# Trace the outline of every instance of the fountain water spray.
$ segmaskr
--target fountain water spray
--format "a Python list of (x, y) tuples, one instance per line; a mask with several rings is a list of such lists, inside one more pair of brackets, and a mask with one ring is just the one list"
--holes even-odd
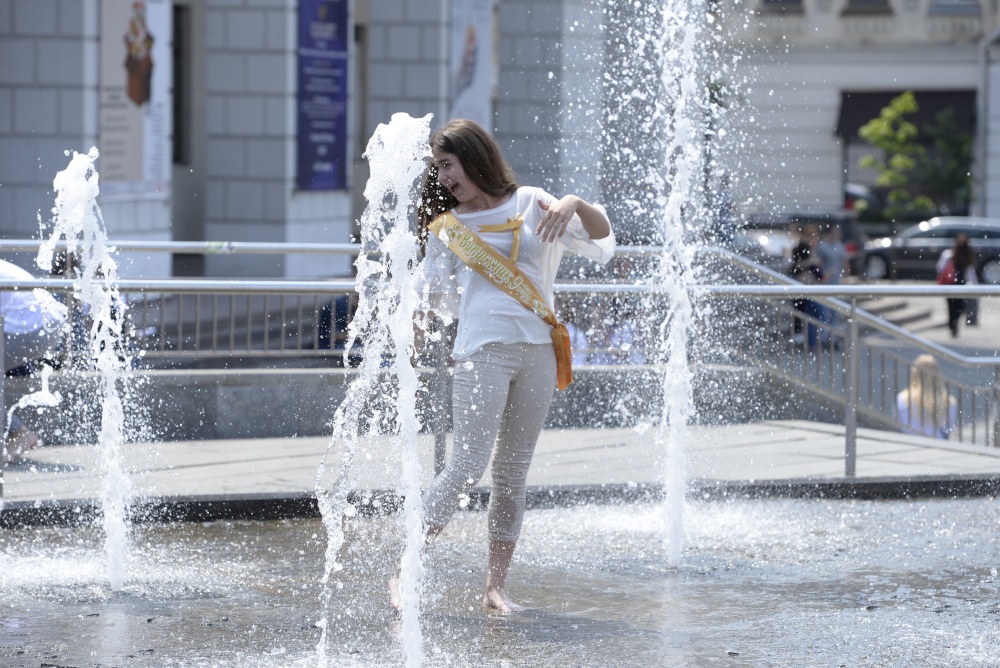
[(113, 259), (97, 198), (99, 194), (99, 176), (94, 164), (100, 154), (95, 147), (85, 155), (73, 151), (68, 167), (56, 175), (53, 185), (57, 193), (50, 230), (46, 239), (46, 225), (40, 224), (43, 241), (36, 258), (37, 266), (46, 271), (52, 271), (54, 249), (60, 238), (65, 238), (68, 256), (77, 257), (79, 270), (75, 287), (76, 294), (91, 318), (89, 355), (100, 376), (102, 413), (98, 444), (101, 456), (103, 525), (111, 588), (118, 591), (124, 584), (128, 548), (127, 518), (130, 504), (131, 484), (123, 469), (121, 459), (125, 413), (119, 385), (128, 364), (123, 353), (125, 349), (124, 332), (125, 305), (117, 289), (117, 264)]
[(656, 283), (666, 286), (668, 303), (665, 320), (663, 396), (663, 409), (655, 439), (666, 455), (664, 476), (666, 495), (668, 562), (674, 567), (679, 566), (683, 544), (683, 512), (686, 482), (686, 444), (688, 437), (688, 423), (692, 408), (692, 378), (688, 357), (688, 338), (694, 311), (688, 287), (693, 283), (694, 249), (685, 243), (685, 227), (700, 224), (699, 216), (705, 212), (705, 195), (702, 176), (705, 170), (703, 145), (707, 124), (707, 82), (699, 70), (701, 27), (698, 19), (706, 14), (687, 1), (671, 0), (665, 6), (663, 29), (665, 50), (661, 73), (668, 106), (668, 139), (664, 147), (668, 171), (671, 176), (670, 187), (662, 211), (662, 241), (664, 249)]
[(8, 410), (5, 424), (10, 425), (15, 411), (22, 408), (33, 407), (54, 407), (59, 405), (62, 400), (61, 394), (58, 392), (53, 393), (50, 389), (50, 380), (52, 372), (52, 368), (47, 365), (42, 365), (40, 372), (41, 378), (41, 388), (37, 391), (23, 396)]
[[(409, 224), (415, 208), (414, 190), (425, 171), (425, 161), (431, 152), (427, 141), (431, 114), (419, 119), (397, 112), (388, 125), (380, 123), (363, 154), (369, 161), (371, 175), (364, 192), (368, 205), (361, 219), (361, 243), (363, 250), (356, 262), (356, 284), (359, 295), (357, 312), (349, 325), (346, 352), (351, 350), (355, 341), (364, 341), (364, 358), (356, 378), (349, 386), (345, 399), (335, 412), (333, 433), (317, 472), (315, 489), (327, 535), (322, 600), (324, 618), (317, 624), (323, 629), (317, 649), (320, 668), (327, 665), (326, 647), (331, 617), (330, 606), (334, 588), (330, 581), (331, 574), (342, 569), (337, 556), (344, 542), (343, 521), (356, 513), (348, 502), (349, 476), (364, 422), (373, 404), (388, 391), (397, 410), (395, 416), (379, 416), (395, 422), (390, 426), (395, 446), (402, 454), (401, 481), (406, 539), (400, 576), (400, 593), (402, 605), (402, 648), (406, 666), (420, 666), (423, 659), (419, 609), (422, 568), (420, 554), (423, 544), (420, 469), (416, 448), (419, 425), (416, 413), (418, 379), (410, 360), (413, 344), (413, 316), (419, 302), (412, 273), (419, 256), (419, 243)], [(327, 465), (333, 446), (343, 443), (342, 461), (332, 483)], [(395, 391), (379, 386), (387, 364), (396, 383)], [(374, 418), (370, 428), (377, 431), (382, 425)], [(381, 252), (373, 259), (367, 254)]]
[(630, 233), (637, 243), (660, 245), (663, 250), (659, 257), (643, 256), (638, 279), (651, 288), (638, 311), (649, 360), (658, 370), (658, 392), (649, 398), (648, 423), (637, 425), (641, 433), (651, 434), (664, 464), (660, 475), (666, 495), (662, 517), (670, 566), (679, 566), (684, 540), (683, 515), (686, 481), (686, 444), (693, 405), (688, 339), (695, 314), (689, 291), (695, 279), (694, 258), (696, 231), (705, 224), (708, 159), (706, 140), (709, 113), (709, 81), (704, 65), (712, 40), (705, 29), (707, 7), (697, 0), (668, 0), (662, 3), (609, 4), (604, 10), (609, 33), (608, 71), (615, 74), (605, 79), (604, 133), (606, 145), (604, 171), (609, 208), (615, 220), (631, 221)]

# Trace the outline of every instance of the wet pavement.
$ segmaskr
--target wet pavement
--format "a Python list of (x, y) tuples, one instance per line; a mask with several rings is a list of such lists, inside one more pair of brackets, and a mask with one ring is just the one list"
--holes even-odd
[[(319, 462), (330, 441), (325, 438), (275, 438), (128, 444), (122, 448), (125, 467), (130, 474), (134, 494), (140, 497), (178, 497), (252, 495), (301, 495), (313, 492)], [(802, 421), (769, 421), (739, 425), (690, 427), (686, 456), (687, 478), (697, 481), (845, 480), (845, 440), (842, 426)], [(654, 428), (547, 430), (542, 434), (527, 482), (535, 488), (595, 485), (643, 485), (664, 481), (669, 464), (663, 443), (658, 443)], [(975, 446), (871, 429), (858, 429), (856, 476), (860, 480), (882, 478), (915, 479), (953, 476), (992, 478), (1000, 475), (1000, 448)], [(5, 469), (3, 499), (8, 502), (97, 498), (101, 488), (99, 453), (94, 446), (54, 446), (32, 451), (21, 464)], [(351, 487), (361, 490), (393, 490), (397, 487), (401, 443), (386, 436), (362, 438), (352, 469)], [(418, 445), (424, 482), (430, 481), (433, 471), (433, 435), (421, 435)], [(344, 449), (341, 443), (331, 449), (331, 467), (336, 468)], [(489, 475), (481, 482), (488, 487)]]
[[(771, 499), (753, 501), (694, 501), (685, 507), (685, 545), (678, 567), (668, 566), (662, 508), (651, 504), (567, 508), (529, 512), (508, 581), (509, 592), (530, 610), (508, 617), (488, 613), (480, 605), (485, 559), (485, 513), (460, 513), (427, 554), (421, 621), (424, 666), (867, 666), (994, 667), (1000, 641), (1000, 580), (996, 568), (1000, 508), (991, 498), (887, 502)], [(403, 541), (397, 516), (350, 520), (331, 582), (335, 592), (328, 611), (320, 603), (324, 534), (319, 520), (158, 524), (135, 527), (125, 587), (112, 592), (107, 585), (99, 533), (96, 529), (41, 528), (6, 532), (0, 559), (0, 666), (283, 668), (402, 665), (399, 618), (389, 607), (384, 586)], [(330, 641), (320, 649), (317, 620), (329, 619)]]
[[(612, 503), (530, 510), (508, 580), (508, 590), (529, 612), (505, 618), (479, 606), (485, 567), (486, 513), (459, 513), (425, 557), (426, 576), (421, 606), (422, 658), (426, 666), (861, 666), (994, 667), (1000, 639), (999, 504), (987, 497), (880, 501), (689, 496), (685, 510), (681, 563), (670, 566), (665, 507), (654, 502)], [(387, 603), (386, 582), (403, 546), (403, 518), (399, 514), (349, 519), (331, 583), (334, 593), (329, 610), (321, 606), (325, 530), (319, 519), (243, 520), (138, 524), (131, 527), (124, 588), (112, 592), (99, 524), (4, 529), (0, 546), (0, 667), (144, 667), (285, 668), (403, 665), (400, 620)], [(136, 498), (308, 498), (329, 439), (294, 438), (127, 444), (122, 451)], [(765, 421), (750, 424), (690, 427), (684, 463), (692, 489), (713, 484), (851, 482), (845, 475), (843, 426), (801, 421)], [(652, 428), (544, 431), (528, 480), (535, 493), (565, 488), (638, 487), (662, 482), (671, 463)], [(856, 481), (998, 480), (1000, 450), (862, 428), (858, 433)], [(94, 445), (42, 447), (5, 472), (3, 504), (10, 508), (95, 499), (101, 490), (100, 462)], [(358, 490), (395, 489), (401, 444), (386, 437), (365, 437), (358, 446), (350, 484)], [(424, 482), (432, 476), (433, 436), (418, 441)], [(329, 642), (321, 648), (318, 621), (328, 619)], [(337, 467), (343, 445), (333, 444), (331, 466)]]

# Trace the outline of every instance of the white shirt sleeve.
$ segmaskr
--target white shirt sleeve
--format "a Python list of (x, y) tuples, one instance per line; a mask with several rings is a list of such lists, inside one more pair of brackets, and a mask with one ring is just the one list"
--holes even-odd
[[(608, 236), (601, 239), (591, 239), (579, 216), (575, 213), (560, 241), (566, 248), (603, 265), (608, 263), (613, 256), (616, 246), (615, 234), (612, 230)], [(557, 201), (555, 197), (539, 188), (538, 197), (547, 203)], [(606, 210), (602, 205), (592, 204), (603, 212), (607, 218)]]

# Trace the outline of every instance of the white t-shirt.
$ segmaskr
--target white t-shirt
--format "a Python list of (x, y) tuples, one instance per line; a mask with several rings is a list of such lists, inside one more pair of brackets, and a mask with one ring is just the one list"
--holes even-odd
[[(21, 290), (0, 292), (0, 311), (3, 317), (3, 333), (10, 335), (20, 335), (32, 333), (41, 329), (46, 321), (61, 322), (65, 317), (65, 307), (59, 304), (45, 291)], [(0, 278), (19, 280), (35, 280), (34, 276), (20, 267), (0, 259)]]
[[(428, 308), (445, 317), (458, 317), (458, 327), (452, 357), (458, 361), (469, 357), (486, 344), (497, 342), (512, 343), (519, 342), (541, 344), (551, 342), (551, 326), (460, 260), (443, 242), (432, 235), (427, 241), (426, 256), (420, 266), (420, 287)], [(539, 199), (549, 204), (557, 199), (540, 188), (520, 187), (507, 202), (496, 208), (476, 213), (455, 214), (459, 220), (505, 257), (510, 257), (513, 240), (513, 231), (481, 233), (482, 226), (501, 224), (520, 212), (523, 218), (517, 266), (535, 285), (549, 303), (553, 304), (553, 286), (560, 261), (567, 247), (604, 265), (610, 260), (615, 248), (614, 234), (599, 240), (591, 240), (576, 214), (558, 242), (541, 242), (534, 231), (545, 213), (538, 204)]]

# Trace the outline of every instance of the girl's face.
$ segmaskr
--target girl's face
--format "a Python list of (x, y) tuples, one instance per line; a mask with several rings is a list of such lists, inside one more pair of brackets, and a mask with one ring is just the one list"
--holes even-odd
[(477, 198), (484, 197), (485, 193), (474, 184), (465, 172), (459, 159), (456, 155), (432, 148), (433, 162), (437, 169), (439, 183), (444, 187), (461, 203), (467, 203)]

